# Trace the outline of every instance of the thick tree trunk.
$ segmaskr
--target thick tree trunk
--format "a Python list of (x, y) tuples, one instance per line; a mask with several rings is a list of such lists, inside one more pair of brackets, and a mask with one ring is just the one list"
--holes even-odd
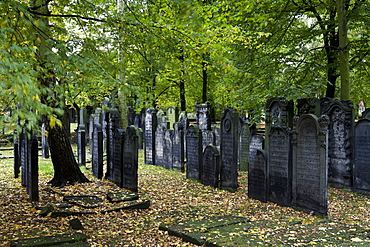
[(62, 187), (69, 184), (73, 185), (78, 182), (80, 183), (89, 181), (84, 175), (81, 171), (78, 165), (74, 156), (70, 141), (64, 128), (56, 124), (53, 128), (49, 128), (49, 143), (52, 161), (54, 169), (54, 178), (49, 182), (53, 186), (57, 186)]

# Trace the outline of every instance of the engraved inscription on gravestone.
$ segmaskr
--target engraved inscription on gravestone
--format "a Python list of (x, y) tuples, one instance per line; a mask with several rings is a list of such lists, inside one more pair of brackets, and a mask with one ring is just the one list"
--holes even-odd
[(197, 125), (199, 126), (200, 130), (211, 130), (211, 106), (209, 102), (205, 102), (207, 103), (196, 105), (196, 109)]
[(327, 155), (328, 151), (327, 142), (328, 138), (327, 129), (329, 122), (328, 116), (323, 116), (319, 118), (311, 114), (304, 114), (297, 120), (293, 134), (293, 162), (292, 197), (292, 201), (293, 205), (320, 213), (326, 215), (328, 210), (327, 197), (327, 187), (328, 183), (327, 172)]
[(154, 165), (155, 163), (155, 131), (157, 127), (157, 120), (155, 111), (156, 110), (148, 108), (150, 109), (146, 109), (145, 120), (145, 125), (144, 123), (145, 128), (144, 133), (144, 138), (145, 150), (144, 148), (145, 154), (145, 163)]
[(202, 177), (202, 172), (203, 168), (202, 163), (202, 136), (198, 126), (190, 125), (188, 129), (187, 130), (186, 136), (187, 152), (186, 173), (186, 177), (191, 179), (200, 180)]
[(173, 154), (172, 152), (173, 158), (173, 168), (179, 170), (184, 171), (184, 134), (183, 125), (179, 122), (178, 122), (174, 124), (173, 147)]
[(250, 133), (249, 125), (248, 123), (244, 123), (241, 127), (239, 138), (239, 170), (244, 171), (248, 171), (249, 157), (249, 150), (251, 134)]
[(155, 165), (158, 166), (164, 167), (164, 137), (165, 129), (161, 126), (159, 125), (157, 128), (155, 135)]
[(355, 161), (354, 162), (354, 184), (353, 188), (355, 191), (370, 192), (370, 161), (369, 157), (370, 151), (370, 119), (365, 118), (360, 120), (355, 124), (354, 152)]
[(257, 152), (257, 149), (263, 149), (264, 145), (264, 139), (261, 135), (255, 134), (257, 135), (253, 135), (250, 140), (250, 146), (249, 148), (250, 152), (249, 157), (249, 161), (250, 163), (253, 162)]
[(173, 167), (172, 161), (173, 157), (172, 158), (173, 152), (172, 153), (173, 146), (173, 142), (172, 137), (173, 139), (173, 134), (174, 130), (167, 129), (164, 134), (164, 168), (168, 169), (172, 169)]
[(202, 183), (206, 186), (210, 186), (216, 188), (218, 187), (219, 179), (220, 159), (220, 155), (218, 150), (215, 146), (211, 145), (210, 145), (205, 148), (203, 155), (203, 174)]
[(267, 163), (266, 165), (267, 159), (267, 155), (266, 151), (261, 149), (257, 149), (255, 159), (249, 164), (248, 187), (248, 196), (255, 199), (259, 200), (262, 202), (267, 202)]
[(125, 131), (122, 129), (116, 129), (114, 135), (113, 153), (112, 168), (111, 175), (112, 173), (112, 179), (111, 181), (120, 187), (122, 187), (122, 176), (123, 156), (123, 149), (125, 137)]
[(268, 152), (269, 156), (268, 163), (268, 184), (269, 182), (268, 200), (283, 206), (291, 206), (292, 180), (292, 170), (291, 147), (291, 134), (290, 130), (286, 127), (272, 127), (270, 131), (269, 138), (269, 145)]

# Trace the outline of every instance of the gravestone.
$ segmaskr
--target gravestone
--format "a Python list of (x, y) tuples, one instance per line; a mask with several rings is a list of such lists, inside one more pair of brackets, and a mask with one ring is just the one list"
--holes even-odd
[(273, 126), (270, 130), (269, 137), (268, 158), (268, 176), (267, 174), (268, 182), (268, 200), (282, 206), (291, 206), (292, 190), (292, 159), (291, 136), (291, 130), (287, 127), (278, 127)]
[[(185, 136), (186, 131), (189, 126), (189, 122), (186, 111), (182, 111), (181, 113), (180, 111), (179, 118), (179, 123), (181, 123), (183, 127), (183, 132)], [(183, 143), (184, 151), (184, 159), (186, 159), (187, 152), (186, 151), (186, 138), (184, 137), (184, 145)]]
[(257, 152), (257, 149), (263, 149), (264, 145), (264, 139), (261, 135), (255, 134), (254, 136), (253, 134), (250, 140), (250, 144), (249, 149), (250, 150), (249, 155), (249, 161), (250, 163), (253, 162)]
[(173, 129), (173, 125), (176, 121), (177, 123), (178, 115), (178, 107), (174, 106), (169, 106), (167, 109), (167, 115), (166, 113), (169, 122), (170, 128), (171, 129)]
[(249, 164), (248, 181), (248, 197), (256, 199), (261, 201), (262, 202), (267, 202), (267, 194), (268, 190), (267, 179), (267, 155), (266, 151), (261, 149), (257, 149), (255, 159)]
[(145, 150), (144, 148), (145, 154), (145, 163), (148, 164), (155, 165), (155, 131), (157, 127), (157, 122), (156, 113), (154, 109), (146, 109), (146, 112), (144, 120), (145, 122), (144, 127), (145, 125), (144, 134), (144, 140)]
[(122, 177), (123, 171), (122, 173), (123, 161), (123, 150), (125, 139), (125, 131), (122, 129), (115, 129), (114, 137), (113, 142), (113, 158), (112, 162), (111, 179), (112, 182), (121, 187), (122, 185)]
[(38, 145), (37, 136), (33, 135), (30, 142), (30, 161), (28, 164), (29, 168), (27, 170), (27, 193), (30, 197), (30, 201), (37, 201), (39, 200), (38, 181)]
[(86, 125), (85, 127), (86, 121), (86, 108), (84, 107), (83, 106), (80, 110), (80, 119), (77, 134), (77, 146), (78, 158), (78, 162), (79, 166), (86, 166)]
[(249, 127), (249, 125), (247, 122), (243, 124), (240, 129), (239, 140), (239, 170), (244, 171), (248, 171), (249, 159), (249, 151), (250, 141), (251, 135)]
[(93, 145), (93, 137), (94, 123), (95, 115), (93, 114), (90, 115), (89, 124), (89, 147), (90, 155), (92, 155)]
[(362, 112), (362, 114), (361, 118), (370, 118), (370, 108), (366, 108), (365, 111)]
[(207, 102), (203, 104), (197, 104), (196, 107), (196, 120), (200, 130), (204, 131), (205, 130), (211, 130), (211, 106), (209, 102)]
[(128, 110), (127, 114), (128, 126), (134, 125), (134, 121), (135, 121), (136, 114), (135, 110), (131, 107), (129, 107)]
[(220, 166), (220, 155), (219, 151), (215, 146), (211, 145), (210, 145), (205, 148), (203, 155), (203, 161), (202, 184), (206, 186), (210, 186), (212, 187), (217, 188), (219, 184)]
[(143, 130), (141, 128), (137, 128), (138, 142), (138, 149), (143, 149)]
[(220, 180), (220, 187), (228, 190), (235, 191), (238, 187), (238, 123), (239, 119), (236, 110), (231, 108), (226, 108), (223, 112), (221, 120), (221, 142), (220, 149), (221, 157)]
[(158, 166), (164, 167), (164, 137), (166, 129), (159, 125), (158, 127), (157, 125), (157, 129), (155, 133), (155, 165)]
[(120, 120), (119, 116), (118, 111), (116, 108), (112, 108), (109, 112), (108, 117), (109, 117), (107, 125), (107, 167), (105, 176), (108, 180), (112, 180), (112, 172), (111, 174), (113, 164), (114, 156), (114, 139), (115, 131), (120, 125)]
[(102, 128), (101, 124), (97, 123), (94, 127), (93, 136), (93, 142), (92, 163), (92, 168), (93, 174), (96, 178), (101, 179), (103, 178), (103, 135)]
[(319, 117), (320, 115), (320, 99), (316, 98), (303, 98), (301, 99), (297, 99), (297, 106), (298, 116), (302, 116), (304, 114), (312, 114)]
[(22, 186), (26, 187), (27, 185), (27, 177), (30, 160), (30, 142), (26, 132), (23, 130), (20, 136), (20, 143), (21, 147), (20, 152), (21, 172), (22, 170), (21, 177), (21, 182)]
[(324, 104), (322, 101), (321, 108), (322, 114), (328, 116), (330, 120), (329, 129), (329, 143), (328, 147), (329, 157), (328, 163), (329, 167), (329, 183), (335, 186), (342, 187), (352, 187), (353, 173), (352, 175), (353, 165), (353, 136), (354, 110), (352, 101), (326, 100)]
[(270, 127), (274, 126), (288, 127), (292, 129), (293, 125), (294, 104), (293, 101), (287, 100), (284, 98), (281, 97), (277, 98), (272, 98), (268, 100), (267, 101), (265, 105), (266, 115), (266, 131), (267, 135), (270, 131)]
[(46, 125), (45, 120), (42, 121), (41, 132), (41, 139), (42, 153), (42, 157), (45, 158), (49, 158), (49, 147), (48, 138), (46, 132)]
[(185, 152), (184, 145), (184, 134), (183, 125), (179, 122), (175, 122), (177, 123), (174, 123), (173, 145), (172, 150), (173, 161), (172, 165), (173, 169), (175, 169), (179, 170), (183, 172), (184, 170), (184, 159), (185, 161), (184, 154), (184, 150)]
[(215, 141), (215, 145), (219, 150), (220, 146), (220, 141), (221, 143), (220, 139), (221, 133), (220, 135), (221, 130), (219, 126), (214, 126), (212, 129), (213, 133), (214, 132)]
[(123, 158), (122, 181), (121, 187), (129, 190), (134, 192), (138, 192), (138, 147), (137, 142), (138, 144), (138, 138), (136, 132), (135, 126), (129, 126), (126, 131), (125, 140), (124, 139)]
[(202, 177), (202, 172), (203, 168), (202, 161), (202, 137), (201, 132), (198, 126), (192, 125), (190, 125), (187, 130), (186, 136), (187, 152), (186, 173), (186, 177), (191, 179), (200, 180)]
[(353, 190), (363, 192), (370, 192), (370, 161), (369, 157), (370, 151), (370, 119), (365, 118), (359, 120), (355, 125), (354, 148), (354, 172), (353, 170), (354, 179)]
[(202, 138), (203, 152), (207, 146), (210, 145), (215, 145), (215, 135), (213, 131), (211, 130), (205, 130), (201, 131), (202, 133)]
[(134, 126), (137, 128), (142, 128), (141, 121), (141, 114), (136, 114), (135, 117), (134, 122)]
[(292, 205), (308, 210), (317, 212), (326, 216), (328, 208), (328, 196), (327, 192), (328, 182), (328, 163), (327, 159), (328, 151), (328, 137), (327, 128), (329, 124), (329, 118), (324, 115), (319, 118), (312, 114), (305, 114), (295, 120), (296, 122), (294, 126), (292, 143), (293, 153), (292, 194)]
[(163, 158), (164, 168), (168, 169), (172, 169), (173, 167), (172, 161), (173, 159), (173, 136), (174, 130), (166, 129), (164, 135), (164, 154)]
[(165, 114), (163, 110), (161, 109), (159, 109), (156, 113), (157, 120), (157, 124), (158, 126), (162, 126), (166, 128), (167, 128), (167, 123), (165, 121), (166, 118), (164, 118), (165, 116)]
[(14, 178), (18, 178), (19, 176), (21, 164), (20, 166), (20, 152), (19, 137), (17, 133), (17, 131), (15, 128), (14, 133), (14, 167)]

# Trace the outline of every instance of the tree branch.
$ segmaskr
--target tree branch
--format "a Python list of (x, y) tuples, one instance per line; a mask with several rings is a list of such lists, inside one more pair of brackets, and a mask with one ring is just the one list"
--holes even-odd
[(80, 15), (66, 14), (48, 14), (42, 13), (35, 11), (31, 10), (33, 9), (28, 9), (29, 12), (36, 15), (48, 17), (53, 17), (70, 18), (77, 18), (85, 20), (90, 20), (100, 22), (107, 22), (106, 20), (90, 17), (85, 17)]

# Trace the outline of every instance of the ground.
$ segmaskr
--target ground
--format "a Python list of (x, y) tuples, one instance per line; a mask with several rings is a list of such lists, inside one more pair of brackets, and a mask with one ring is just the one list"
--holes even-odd
[[(124, 191), (107, 180), (98, 180), (92, 177), (90, 170), (82, 169), (91, 182), (58, 188), (51, 187), (46, 184), (52, 177), (52, 166), (49, 159), (40, 158), (39, 179), (40, 200), (36, 202), (29, 202), (25, 188), (21, 186), (20, 178), (13, 178), (13, 159), (0, 159), (0, 241), (3, 246), (9, 246), (10, 241), (14, 239), (42, 236), (72, 232), (81, 232), (87, 235), (90, 246), (196, 246), (190, 243), (184, 242), (180, 237), (171, 236), (165, 231), (159, 229), (159, 225), (170, 225), (176, 223), (185, 223), (189, 220), (202, 219), (212, 216), (229, 215), (249, 218), (251, 222), (265, 220), (272, 221), (279, 225), (298, 222), (304, 226), (313, 223), (327, 220), (354, 225), (367, 229), (370, 221), (370, 201), (368, 196), (360, 193), (353, 193), (348, 190), (329, 188), (329, 212), (326, 218), (304, 212), (291, 208), (279, 206), (273, 203), (263, 203), (247, 197), (247, 173), (239, 172), (239, 182), (240, 186), (235, 193), (204, 186), (197, 182), (185, 178), (185, 174), (178, 171), (171, 171), (158, 167), (143, 164), (143, 155), (140, 151), (139, 172), (139, 192), (140, 200), (150, 200), (151, 204), (149, 209), (139, 209), (105, 213), (100, 212), (115, 206), (107, 200), (107, 193)], [(95, 195), (103, 200), (99, 207), (82, 209), (76, 206), (68, 209), (72, 211), (95, 212), (87, 215), (60, 217), (40, 216), (37, 207), (42, 207), (50, 204), (55, 206), (63, 203), (63, 195)], [(287, 238), (304, 239), (308, 236), (307, 232), (292, 231), (284, 233)], [(68, 222), (74, 218), (78, 218), (84, 226), (84, 230), (72, 230)], [(368, 243), (368, 239), (353, 236), (348, 241), (353, 246)], [(255, 229), (257, 235), (262, 238), (273, 239), (277, 237), (266, 229), (260, 231)], [(313, 245), (308, 241), (301, 241), (303, 245)], [(1, 152), (0, 158), (12, 153)], [(88, 169), (92, 164), (87, 164)]]

